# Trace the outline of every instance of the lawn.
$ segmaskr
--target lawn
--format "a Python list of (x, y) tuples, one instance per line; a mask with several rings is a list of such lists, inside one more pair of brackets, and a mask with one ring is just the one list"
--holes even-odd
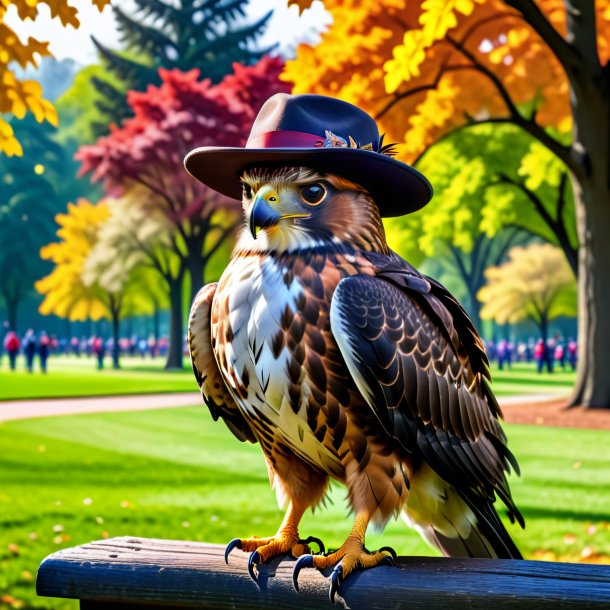
[[(5, 356), (0, 372), (0, 400), (14, 399), (88, 396), (193, 391), (197, 389), (187, 358), (184, 371), (167, 371), (163, 369), (164, 359), (157, 359), (123, 358), (121, 370), (116, 371), (109, 368), (98, 371), (94, 360), (90, 358), (60, 357), (49, 359), (49, 372), (46, 376), (38, 373), (28, 374), (21, 365), (17, 372), (9, 372)], [(557, 371), (552, 374), (537, 374), (533, 364), (517, 363), (509, 370), (499, 371), (496, 367), (492, 367), (494, 389), (498, 396), (521, 394), (552, 394), (565, 395), (569, 393), (575, 378), (575, 373)]]
[[(34, 577), (41, 558), (58, 549), (109, 536), (131, 535), (227, 543), (232, 537), (274, 533), (281, 519), (258, 447), (237, 442), (222, 424), (214, 424), (205, 408), (176, 409), (27, 420), (1, 424), (0, 481), (0, 599), (6, 595), (4, 608), (76, 608), (75, 602), (39, 600), (34, 595)], [(512, 479), (513, 494), (528, 521), (525, 532), (511, 525), (510, 530), (526, 557), (577, 560), (584, 556), (596, 559), (610, 558), (610, 436), (608, 432), (520, 426), (507, 426), (511, 447), (520, 460), (524, 477)], [(327, 507), (305, 518), (301, 532), (320, 536), (330, 546), (338, 546), (349, 529), (344, 489), (336, 486)], [(374, 533), (366, 542), (370, 549), (388, 543), (401, 554), (433, 554), (432, 550), (401, 521), (390, 523), (383, 536)]]
[(513, 364), (511, 368), (500, 371), (495, 363), (492, 366), (493, 388), (495, 393), (499, 396), (534, 394), (547, 394), (568, 395), (575, 381), (576, 373), (566, 368), (565, 372), (557, 366), (552, 374), (545, 372), (540, 374), (536, 372), (536, 365), (532, 363), (519, 362)]
[(93, 358), (60, 357), (50, 358), (48, 375), (43, 375), (38, 372), (29, 375), (19, 361), (19, 370), (13, 372), (8, 369), (6, 356), (4, 357), (0, 371), (0, 400), (34, 398), (75, 397), (88, 396), (197, 391), (190, 365), (182, 371), (167, 371), (163, 369), (164, 359), (160, 358), (154, 360), (137, 358), (123, 358), (120, 371), (108, 367), (111, 362), (107, 359), (107, 368), (100, 371), (96, 369), (96, 362)]

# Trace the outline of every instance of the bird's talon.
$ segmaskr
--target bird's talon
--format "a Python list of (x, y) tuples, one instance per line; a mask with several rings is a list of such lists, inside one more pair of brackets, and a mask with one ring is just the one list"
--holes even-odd
[(395, 561), (393, 557), (389, 555), (387, 555), (381, 560), (379, 565), (387, 565), (391, 567), (395, 566)]
[(251, 553), (248, 562), (248, 571), (250, 576), (255, 583), (259, 582), (258, 581), (258, 576), (255, 571), (255, 567), (258, 563), (260, 559), (260, 555), (257, 549)]
[(318, 538), (313, 536), (309, 536), (308, 538), (302, 541), (304, 545), (305, 544), (308, 545), (312, 542), (316, 543), (318, 547), (318, 552), (314, 554), (320, 555), (324, 555), (325, 553), (325, 546), (323, 542)]
[(296, 591), (299, 592), (298, 580), (298, 576), (302, 568), (308, 568), (314, 566), (314, 560), (313, 555), (309, 554), (307, 555), (302, 555), (296, 562), (293, 571), (292, 575), (293, 585)]
[(237, 548), (240, 549), (242, 548), (242, 544), (241, 539), (237, 538), (235, 538), (228, 543), (225, 550), (225, 561), (228, 566), (228, 561), (229, 555), (233, 549)]
[(393, 548), (386, 546), (385, 546), (381, 548), (380, 547), (379, 552), (385, 552), (389, 553), (392, 559), (392, 564), (390, 565), (394, 565), (397, 558), (397, 554), (395, 550)]
[(335, 596), (339, 588), (340, 583), (342, 579), (343, 569), (342, 565), (340, 564), (335, 567), (330, 577), (331, 581), (329, 592), (329, 599), (332, 604), (336, 603), (335, 602)]

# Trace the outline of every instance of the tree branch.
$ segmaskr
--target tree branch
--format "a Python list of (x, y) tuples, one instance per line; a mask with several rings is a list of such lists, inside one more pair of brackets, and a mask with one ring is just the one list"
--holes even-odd
[(515, 9), (522, 15), (525, 20), (542, 39), (553, 53), (564, 69), (570, 80), (574, 77), (574, 69), (580, 61), (579, 54), (563, 37), (553, 26), (533, 0), (504, 0), (505, 4)]
[(472, 63), (472, 67), (488, 78), (492, 83), (505, 104), (509, 113), (508, 122), (514, 123), (529, 133), (547, 147), (575, 173), (579, 173), (583, 170), (574, 160), (570, 153), (570, 149), (548, 134), (548, 132), (531, 118), (523, 116), (512, 99), (508, 91), (499, 77), (490, 69), (478, 60), (476, 56), (458, 41), (447, 35), (446, 39)]

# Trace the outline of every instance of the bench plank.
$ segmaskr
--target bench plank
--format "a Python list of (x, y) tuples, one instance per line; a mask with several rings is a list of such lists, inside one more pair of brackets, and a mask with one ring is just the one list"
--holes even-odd
[[(42, 561), (37, 578), (37, 593), (42, 596), (81, 599), (81, 608), (88, 610), (135, 607), (140, 608), (234, 608), (317, 609), (331, 606), (328, 600), (329, 581), (318, 570), (304, 569), (300, 574), (301, 593), (294, 592), (291, 579), (294, 560), (290, 558), (276, 559), (261, 568), (258, 586), (247, 574), (247, 554), (234, 550), (226, 566), (223, 546), (194, 542), (122, 537), (94, 542), (54, 553)], [(350, 609), (426, 608), (432, 610), (466, 606), (470, 609), (577, 608), (610, 608), (610, 566), (529, 561), (447, 558), (399, 557), (395, 567), (384, 566), (356, 573), (343, 583), (339, 592)]]

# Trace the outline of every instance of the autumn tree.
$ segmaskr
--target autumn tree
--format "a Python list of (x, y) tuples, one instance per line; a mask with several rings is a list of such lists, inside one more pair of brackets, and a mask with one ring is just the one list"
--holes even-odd
[(481, 315), (484, 319), (494, 319), (498, 324), (515, 323), (527, 320), (533, 322), (539, 329), (541, 337), (546, 343), (550, 321), (562, 316), (575, 316), (577, 309), (576, 285), (573, 274), (560, 249), (549, 244), (533, 244), (526, 247), (517, 247), (510, 250), (507, 262), (499, 266), (488, 268), (485, 273), (487, 284), (479, 290), (478, 296), (483, 304)]
[(35, 283), (36, 290), (45, 297), (38, 310), (44, 315), (53, 314), (71, 321), (99, 320), (105, 318), (112, 320), (114, 345), (113, 360), (116, 369), (119, 365), (119, 321), (122, 316), (133, 312), (138, 302), (138, 295), (136, 291), (127, 290), (128, 282), (104, 285), (99, 279), (99, 274), (87, 268), (88, 260), (97, 243), (99, 231), (109, 216), (107, 204), (103, 202), (93, 204), (83, 199), (75, 204), (69, 203), (67, 213), (57, 215), (56, 220), (59, 226), (57, 236), (60, 241), (49, 244), (41, 249), (41, 257), (52, 262), (54, 267), (50, 274)]
[[(10, 123), (1, 115), (12, 115), (19, 119), (23, 118), (28, 112), (32, 113), (38, 122), (47, 121), (54, 125), (57, 125), (57, 114), (53, 105), (42, 97), (42, 86), (34, 80), (18, 78), (11, 65), (15, 61), (23, 70), (29, 66), (37, 66), (38, 58), (52, 55), (48, 49), (48, 43), (31, 37), (26, 41), (22, 40), (14, 30), (4, 21), (9, 7), (14, 6), (20, 20), (36, 20), (41, 5), (47, 5), (51, 12), (51, 18), (60, 20), (63, 26), (79, 27), (78, 10), (66, 0), (1, 0), (0, 5), (0, 84), (0, 151), (10, 156), (21, 155), (23, 151)], [(101, 11), (110, 0), (90, 0)]]
[[(107, 191), (119, 195), (137, 186), (143, 188), (140, 204), (144, 209), (161, 214), (171, 229), (172, 253), (180, 261), (176, 281), (188, 274), (192, 297), (205, 281), (205, 267), (233, 231), (240, 216), (240, 203), (218, 194), (190, 177), (184, 170), (183, 160), (187, 152), (201, 145), (243, 146), (254, 117), (266, 99), (273, 94), (287, 89), (287, 85), (278, 81), (282, 65), (279, 59), (265, 58), (255, 65), (246, 67), (235, 64), (233, 73), (214, 86), (209, 79), (200, 80), (198, 70), (186, 72), (160, 70), (162, 81), (161, 87), (149, 87), (146, 92), (129, 92), (129, 102), (134, 111), (134, 117), (124, 122), (121, 128), (114, 127), (108, 136), (100, 138), (95, 145), (81, 147), (77, 157), (82, 161), (82, 173), (91, 172), (93, 181), (101, 180)], [(173, 356), (168, 362), (175, 367), (181, 366), (183, 314), (182, 292), (177, 283), (170, 292), (171, 304), (170, 342)]]
[[(605, 372), (610, 366), (610, 325), (602, 323), (610, 301), (610, 285), (607, 280), (610, 257), (610, 242), (605, 235), (610, 225), (610, 148), (607, 135), (610, 129), (610, 25), (610, 5), (607, 0), (565, 0), (563, 5), (555, 0), (466, 0), (411, 2), (404, 0), (326, 0), (325, 4), (333, 16), (333, 25), (318, 47), (301, 47), (296, 60), (287, 66), (286, 77), (295, 83), (295, 92), (313, 91), (339, 96), (362, 106), (377, 118), (391, 139), (403, 143), (401, 159), (414, 162), (434, 143), (450, 134), (477, 124), (515, 124), (545, 147), (569, 169), (574, 198), (579, 242), (579, 340), (582, 346), (573, 404), (610, 407), (610, 389)], [(311, 3), (300, 1), (301, 8)]]

